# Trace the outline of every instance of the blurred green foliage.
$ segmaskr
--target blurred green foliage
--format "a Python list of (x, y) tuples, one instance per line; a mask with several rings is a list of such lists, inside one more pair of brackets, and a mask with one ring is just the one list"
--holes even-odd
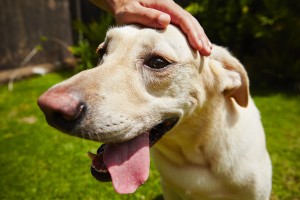
[(252, 87), (267, 89), (281, 89), (300, 92), (300, 19), (299, 14), (300, 6), (300, 2), (295, 0), (288, 1), (276, 0), (263, 0), (259, 1), (249, 0), (243, 0), (239, 1), (233, 0), (215, 0), (213, 1), (205, 0), (190, 3), (186, 9), (196, 17), (203, 27), (211, 41), (214, 43), (228, 47), (230, 51), (244, 63), (250, 76)]
[[(250, 77), (252, 88), (293, 91), (299, 93), (300, 89), (300, 20), (299, 14), (300, 6), (300, 1), (292, 0), (288, 1), (276, 0), (263, 0), (259, 1), (249, 0), (229, 0), (225, 1), (221, 0), (208, 1), (210, 0), (193, 1), (187, 0), (184, 5), (188, 5), (185, 9), (195, 16), (203, 27), (208, 36), (213, 43), (227, 47), (246, 67)], [(75, 22), (75, 29), (79, 32), (80, 38), (77, 45), (72, 47), (72, 51), (76, 56), (80, 57), (79, 70), (90, 68), (96, 65), (97, 57), (95, 50), (99, 43), (103, 41), (107, 28), (114, 23), (111, 16), (106, 16), (97, 21), (90, 24)]]
[(76, 71), (80, 71), (82, 70), (89, 69), (95, 66), (97, 62), (98, 56), (96, 53), (96, 50), (98, 46), (104, 39), (106, 35), (107, 29), (113, 24), (113, 20), (112, 16), (108, 15), (103, 15), (98, 21), (94, 21), (89, 24), (85, 24), (81, 21), (77, 21), (73, 22), (74, 28), (78, 33), (79, 37), (77, 44), (71, 47), (70, 49), (73, 55), (74, 55), (79, 58), (77, 67)]

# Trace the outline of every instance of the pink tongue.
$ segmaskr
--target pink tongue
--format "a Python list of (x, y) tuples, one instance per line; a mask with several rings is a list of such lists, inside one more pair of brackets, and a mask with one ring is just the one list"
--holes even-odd
[(121, 194), (126, 194), (135, 192), (138, 187), (146, 181), (149, 175), (150, 160), (149, 145), (149, 133), (146, 132), (128, 141), (122, 143), (112, 144), (107, 144), (104, 151), (104, 162), (109, 171), (112, 178), (112, 182), (116, 191)]

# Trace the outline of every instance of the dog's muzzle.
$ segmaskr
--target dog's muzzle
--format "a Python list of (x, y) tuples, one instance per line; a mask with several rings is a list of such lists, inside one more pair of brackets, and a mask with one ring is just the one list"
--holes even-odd
[[(88, 153), (89, 157), (92, 159), (91, 170), (92, 175), (99, 181), (109, 181), (113, 180), (114, 188), (120, 193), (131, 193), (148, 178), (149, 166), (150, 157), (149, 156), (149, 148), (159, 141), (164, 134), (172, 129), (176, 124), (179, 118), (177, 117), (168, 117), (163, 120), (152, 127), (149, 127), (136, 133), (137, 136), (128, 140), (120, 142), (104, 144), (98, 149), (97, 154)], [(86, 104), (81, 101), (80, 95), (63, 87), (55, 87), (42, 94), (38, 100), (38, 105), (44, 113), (48, 124), (61, 131), (74, 134), (74, 130), (79, 126), (88, 114), (87, 108)], [(120, 179), (125, 174), (129, 174), (125, 181), (118, 182)], [(135, 176), (135, 174), (139, 174), (139, 176)]]

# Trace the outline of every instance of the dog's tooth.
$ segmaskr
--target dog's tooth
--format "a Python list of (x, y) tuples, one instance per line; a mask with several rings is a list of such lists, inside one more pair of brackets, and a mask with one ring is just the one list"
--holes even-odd
[(91, 160), (94, 160), (96, 157), (98, 155), (90, 152), (87, 152), (88, 156)]

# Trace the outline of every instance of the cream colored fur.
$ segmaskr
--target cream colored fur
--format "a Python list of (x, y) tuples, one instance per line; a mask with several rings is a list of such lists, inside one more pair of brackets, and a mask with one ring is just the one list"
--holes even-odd
[[(158, 123), (168, 117), (179, 117), (179, 123), (158, 142), (151, 150), (156, 165), (161, 177), (165, 200), (188, 199), (202, 200), (215, 199), (260, 200), (269, 200), (271, 189), (271, 162), (266, 148), (264, 131), (260, 119), (260, 115), (249, 94), (249, 85), (246, 72), (242, 64), (224, 48), (214, 45), (211, 57), (204, 57), (190, 48), (184, 35), (174, 26), (170, 26), (165, 30), (142, 29), (134, 26), (113, 28), (108, 31), (106, 40), (100, 47), (99, 52), (104, 55), (98, 66), (93, 69), (82, 72), (55, 87), (62, 87), (79, 94), (88, 107), (86, 117), (74, 130), (73, 134), (90, 139), (105, 142), (118, 142), (127, 140), (134, 137), (151, 128)], [(171, 65), (161, 70), (153, 70), (145, 65), (145, 60), (154, 55), (158, 55), (170, 61)]]

